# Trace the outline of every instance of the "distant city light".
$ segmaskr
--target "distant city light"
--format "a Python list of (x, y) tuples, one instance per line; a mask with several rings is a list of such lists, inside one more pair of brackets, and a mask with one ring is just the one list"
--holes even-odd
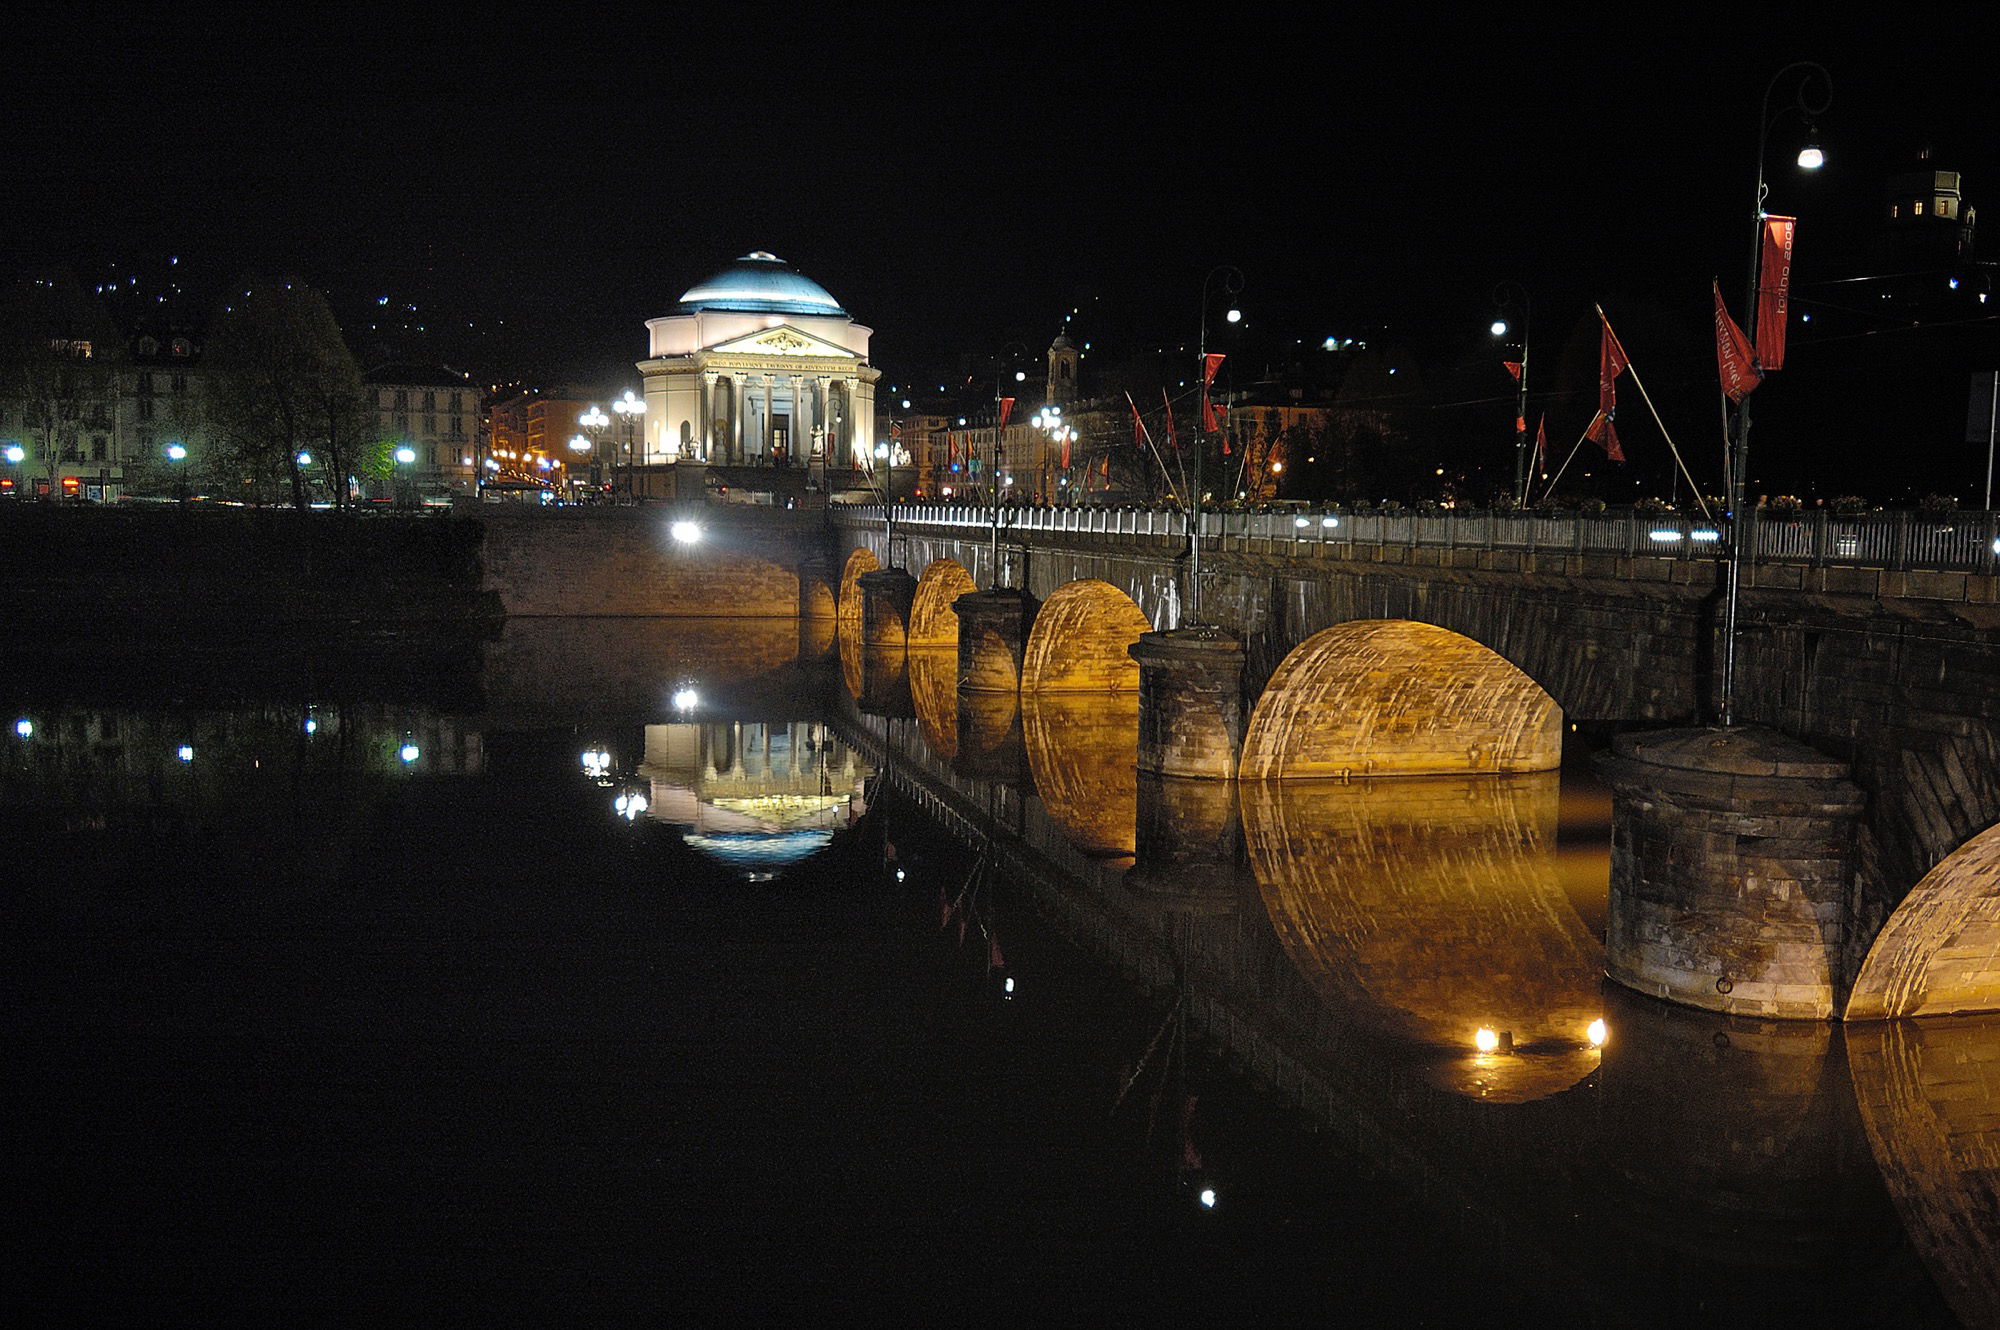
[(1214, 1209), (1218, 1201), (1217, 1192), (1212, 1188), (1203, 1188), (1199, 1194), (1199, 1203), (1206, 1209)]
[(1492, 1053), (1499, 1047), (1499, 1038), (1497, 1032), (1489, 1027), (1481, 1027), (1475, 1033), (1474, 1039), (1475, 1047), (1482, 1053)]
[(685, 520), (672, 522), (669, 533), (676, 542), (687, 544), (697, 543), (701, 538), (701, 529), (696, 522)]
[(5, 449), (5, 457), (8, 463), (17, 464), (23, 461), (25, 457), (25, 450), (19, 444), (12, 444)]
[(33, 725), (30, 719), (24, 717), (15, 721), (14, 731), (19, 738), (30, 738), (33, 734)]
[(412, 764), (418, 761), (421, 755), (419, 746), (413, 742), (406, 741), (399, 750), (398, 756), (403, 763)]
[(417, 457), (414, 449), (407, 447), (401, 447), (396, 450), (394, 455), (397, 462), (406, 465), (413, 463)]
[(696, 690), (688, 686), (683, 686), (674, 693), (672, 698), (673, 704), (677, 710), (684, 712), (694, 709), (699, 703), (699, 698)]
[(194, 750), (192, 746), (187, 744), (181, 744), (176, 751), (176, 756), (182, 763), (191, 763), (194, 757)]
[(1587, 1038), (1592, 1047), (1602, 1047), (1608, 1038), (1608, 1028), (1602, 1017), (1592, 1021), (1587, 1028)]

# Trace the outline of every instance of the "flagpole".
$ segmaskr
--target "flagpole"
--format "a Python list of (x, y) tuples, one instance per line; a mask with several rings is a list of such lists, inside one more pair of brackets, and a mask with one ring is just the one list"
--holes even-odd
[[(1769, 133), (1777, 118), (1770, 111), (1771, 96), (1780, 81), (1795, 71), (1801, 71), (1795, 108), (1780, 108), (1779, 117), (1788, 109), (1797, 109), (1810, 125), (1814, 117), (1827, 111), (1832, 99), (1830, 76), (1824, 67), (1812, 61), (1796, 61), (1780, 69), (1769, 81), (1761, 102), (1756, 167), (1756, 187), (1752, 212), (1752, 235), (1746, 298), (1746, 335), (1751, 346), (1756, 348), (1765, 199), (1768, 192), (1765, 170)], [(1722, 726), (1729, 727), (1736, 723), (1736, 672), (1742, 552), (1749, 525), (1744, 507), (1751, 422), (1750, 400), (1747, 393), (1737, 404), (1737, 428), (1730, 473), (1730, 542), (1728, 558), (1720, 716)], [(1807, 102), (1807, 91), (1816, 73), (1826, 92), (1817, 104)]]
[(1641, 380), (1635, 364), (1608, 323), (1600, 307), (1598, 311), (1608, 334), (1618, 348), (1626, 370), (1631, 374), (1634, 384), (1639, 390), (1666, 442), (1681, 474), (1688, 479), (1704, 517), (1711, 517), (1698, 486), (1688, 469)]

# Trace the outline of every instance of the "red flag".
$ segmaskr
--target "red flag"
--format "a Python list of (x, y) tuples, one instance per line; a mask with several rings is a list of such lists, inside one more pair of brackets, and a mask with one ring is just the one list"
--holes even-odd
[(1143, 450), (1145, 437), (1145, 433), (1142, 418), (1129, 392), (1127, 392), (1128, 404), (1131, 408), (1134, 419), (1134, 445), (1135, 451)]
[(1178, 452), (1178, 440), (1170, 400), (1167, 396), (1164, 386), (1162, 390), (1165, 409), (1166, 426), (1171, 446)]
[(1066, 429), (1063, 434), (1060, 450), (1060, 468), (1066, 471), (1071, 468), (1071, 439), (1069, 433)]
[(1005, 969), (1005, 963), (997, 938), (997, 934), (989, 934), (989, 967), (995, 969)]
[(1587, 437), (1603, 446), (1610, 461), (1625, 461), (1614, 427), (1616, 408), (1615, 380), (1629, 366), (1629, 360), (1608, 324), (1608, 319), (1599, 308), (1602, 332), (1600, 350), (1600, 402), (1598, 416), (1586, 432)]
[(1522, 372), (1522, 367), (1521, 362), (1503, 361), (1503, 365), (1514, 379), (1517, 383), (1520, 380)]
[(1767, 372), (1781, 369), (1785, 350), (1789, 282), (1796, 218), (1768, 215), (1763, 220), (1758, 289), (1758, 307), (1756, 323), (1756, 359), (1760, 368)]
[(1111, 459), (1108, 450), (1102, 462), (1101, 474), (1105, 485), (1108, 489), (1111, 472)]
[(999, 398), (1000, 405), (998, 421), (998, 428), (1004, 430), (1009, 422), (1016, 398), (1008, 397)]
[(1536, 435), (1535, 448), (1537, 463), (1537, 469), (1545, 472), (1547, 455), (1546, 444), (1546, 413), (1538, 421)]
[(1729, 316), (1719, 291), (1719, 284), (1712, 282), (1714, 297), (1714, 317), (1719, 375), (1723, 392), (1733, 401), (1740, 402), (1761, 383), (1761, 374), (1753, 362), (1751, 349), (1744, 334)]
[(1204, 356), (1202, 395), (1201, 399), (1203, 427), (1205, 431), (1213, 433), (1222, 429), (1209, 398), (1209, 391), (1220, 365), (1226, 357), (1224, 354), (1209, 353)]

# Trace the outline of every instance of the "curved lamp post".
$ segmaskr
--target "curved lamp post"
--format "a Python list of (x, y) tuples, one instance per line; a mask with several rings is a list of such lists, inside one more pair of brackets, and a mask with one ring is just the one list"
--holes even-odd
[[(1188, 625), (1200, 625), (1200, 566), (1201, 546), (1202, 462), (1207, 440), (1207, 419), (1202, 419), (1197, 437), (1201, 441), (1195, 450), (1195, 462), (1190, 505), (1190, 564)], [(1221, 276), (1221, 293), (1225, 299), (1241, 292), (1244, 284), (1243, 273), (1232, 265), (1222, 264), (1212, 269), (1203, 281), (1200, 330), (1196, 371), (1198, 381), (1206, 381), (1209, 298)], [(1235, 323), (1241, 320), (1241, 310), (1231, 306), (1224, 315), (1227, 322)]]
[[(1829, 108), (1832, 98), (1831, 77), (1823, 66), (1811, 61), (1797, 61), (1780, 69), (1766, 86), (1760, 109), (1744, 333), (1751, 346), (1756, 346), (1765, 200), (1768, 192), (1765, 169), (1770, 129), (1787, 114), (1795, 110), (1807, 124), (1807, 142), (1796, 159), (1801, 170), (1816, 170), (1825, 162), (1814, 132), (1814, 120)], [(1724, 726), (1735, 725), (1739, 595), (1742, 557), (1748, 523), (1744, 504), (1751, 419), (1749, 394), (1737, 402), (1735, 439), (1729, 478), (1731, 526), (1726, 596), (1721, 721)], [(1772, 96), (1780, 83), (1797, 74), (1793, 104), (1771, 109)], [(1820, 96), (1812, 96), (1816, 83)]]
[(1519, 333), (1520, 357), (1517, 379), (1516, 452), (1514, 496), (1517, 507), (1526, 507), (1531, 470), (1528, 460), (1528, 438), (1525, 419), (1527, 405), (1532, 304), (1530, 295), (1524, 286), (1512, 280), (1504, 280), (1493, 288), (1492, 301), (1499, 313), (1490, 327), (1495, 338), (1509, 339), (1513, 329), (1505, 314), (1516, 307), (1516, 294), (1521, 315)]

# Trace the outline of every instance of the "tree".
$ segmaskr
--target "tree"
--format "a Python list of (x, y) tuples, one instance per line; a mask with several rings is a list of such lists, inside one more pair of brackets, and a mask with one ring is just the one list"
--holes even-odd
[(303, 511), (309, 504), (308, 467), (318, 464), (331, 479), (335, 505), (346, 503), (346, 477), (357, 463), (371, 461), (368, 450), (374, 422), (357, 365), (322, 294), (301, 282), (252, 278), (218, 319), (207, 349), (211, 374), (206, 414), (211, 437), (259, 492), (273, 485), (287, 485), (292, 503)]

